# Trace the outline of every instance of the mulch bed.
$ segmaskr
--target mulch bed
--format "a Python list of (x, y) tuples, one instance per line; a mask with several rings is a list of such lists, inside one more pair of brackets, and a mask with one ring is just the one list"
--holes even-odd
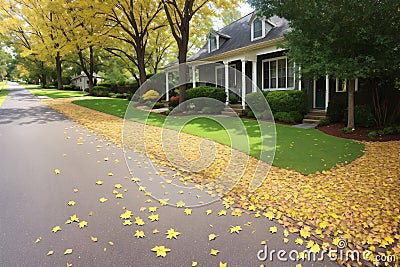
[(368, 137), (368, 133), (375, 130), (380, 130), (378, 129), (370, 128), (356, 127), (356, 130), (352, 133), (348, 134), (343, 132), (341, 129), (345, 127), (346, 127), (346, 125), (342, 123), (332, 123), (326, 126), (318, 126), (317, 129), (327, 134), (343, 138), (356, 140), (361, 141), (376, 141), (380, 142), (400, 140), (400, 134), (395, 134), (389, 135), (379, 136), (373, 139), (372, 139)]

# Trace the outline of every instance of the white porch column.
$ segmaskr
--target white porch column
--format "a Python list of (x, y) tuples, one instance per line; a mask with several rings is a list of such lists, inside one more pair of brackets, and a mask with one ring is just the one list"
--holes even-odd
[(196, 86), (196, 66), (192, 66), (192, 80), (193, 88), (197, 87)]
[(313, 83), (313, 106), (311, 107), (315, 108), (316, 106), (316, 82), (317, 82), (314, 78)]
[(302, 89), (301, 84), (302, 86), (301, 81), (302, 83), (301, 78), (302, 78), (301, 75), (301, 66), (299, 66), (299, 77), (298, 86), (298, 90), (301, 90)]
[(242, 76), (242, 87), (241, 94), (242, 102), (241, 100), (242, 108), (243, 109), (245, 109), (245, 104), (246, 86), (246, 73), (245, 75), (246, 67), (246, 60), (244, 59), (241, 60), (242, 64), (242, 70), (241, 68)]
[(224, 80), (226, 96), (226, 105), (230, 104), (229, 103), (229, 88), (228, 90), (229, 86), (229, 62), (225, 62), (224, 60), (223, 64), (224, 62), (225, 77), (224, 77), (225, 79)]
[(327, 110), (329, 102), (329, 88), (330, 90), (329, 85), (329, 75), (326, 75), (326, 87), (325, 94), (326, 92), (325, 99), (325, 110)]
[(166, 88), (166, 101), (169, 101), (169, 72), (165, 72), (165, 76)]
[(255, 58), (252, 62), (252, 92), (256, 92), (257, 88), (257, 58)]

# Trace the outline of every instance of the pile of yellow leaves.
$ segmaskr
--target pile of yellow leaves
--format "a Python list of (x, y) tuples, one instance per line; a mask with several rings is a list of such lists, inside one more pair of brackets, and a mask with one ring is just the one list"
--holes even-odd
[[(312, 238), (322, 244), (335, 244), (339, 238), (348, 240), (348, 249), (369, 250), (375, 253), (394, 254), (400, 257), (400, 199), (399, 195), (400, 181), (400, 140), (386, 143), (366, 143), (365, 155), (351, 163), (343, 166), (337, 166), (328, 171), (305, 176), (294, 171), (272, 167), (265, 182), (255, 192), (249, 192), (248, 187), (259, 161), (223, 145), (216, 144), (215, 159), (200, 175), (192, 175), (191, 180), (200, 183), (208, 183), (217, 181), (223, 173), (233, 178), (224, 185), (211, 188), (221, 195), (226, 194), (223, 203), (227, 209), (235, 205), (260, 215), (260, 213), (270, 220), (274, 219), (291, 232), (297, 232), (305, 239)], [(49, 106), (108, 139), (120, 146), (123, 126), (123, 119), (72, 104), (69, 99), (59, 99), (46, 102)], [(145, 140), (136, 140), (136, 147), (141, 145), (151, 158), (168, 162), (168, 158), (162, 148), (162, 128), (129, 122), (136, 131), (146, 131)], [(201, 154), (198, 149), (204, 139), (180, 133), (178, 143), (184, 159), (194, 161), (198, 160)], [(230, 192), (226, 193), (224, 188), (230, 187), (236, 179), (235, 169), (229, 168), (247, 161), (242, 178)], [(230, 233), (238, 233), (241, 229), (232, 227)]]

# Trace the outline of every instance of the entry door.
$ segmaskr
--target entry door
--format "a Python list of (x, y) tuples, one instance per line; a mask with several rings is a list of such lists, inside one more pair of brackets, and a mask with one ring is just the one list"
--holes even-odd
[(326, 88), (326, 83), (325, 79), (321, 79), (317, 80), (314, 92), (315, 92), (315, 108), (319, 109), (323, 109), (327, 108), (325, 106)]

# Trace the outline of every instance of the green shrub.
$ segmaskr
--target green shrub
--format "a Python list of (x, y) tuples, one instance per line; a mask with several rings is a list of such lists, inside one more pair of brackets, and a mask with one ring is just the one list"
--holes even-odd
[(385, 127), (383, 130), (385, 135), (388, 135), (393, 134), (397, 131), (396, 130), (394, 127), (388, 126), (390, 127)]
[(154, 100), (158, 99), (160, 95), (159, 94), (157, 91), (151, 89), (149, 90), (145, 93), (142, 95), (142, 99), (147, 102), (148, 101)]
[(376, 133), (379, 133), (377, 134), (381, 136), (384, 135), (384, 131), (382, 130), (380, 130)]
[(318, 125), (319, 126), (325, 126), (330, 124), (330, 120), (328, 119), (324, 119), (320, 121)]
[(255, 115), (252, 110), (248, 110), (247, 113), (247, 117), (251, 118), (255, 118)]
[(368, 133), (368, 137), (372, 139), (378, 136), (378, 133), (376, 131), (372, 131)]
[(63, 90), (77, 91), (81, 91), (80, 87), (73, 85), (63, 85)]
[(327, 110), (327, 117), (329, 118), (330, 122), (342, 122), (344, 121), (344, 117), (345, 111), (347, 106), (343, 104), (330, 102), (329, 103)]
[(344, 133), (348, 134), (353, 133), (355, 129), (353, 128), (347, 127), (345, 127), (341, 129)]
[(102, 86), (94, 86), (91, 94), (94, 96), (104, 97), (108, 97), (110, 92), (110, 88)]
[(276, 112), (274, 116), (276, 120), (284, 122), (291, 123), (295, 122), (294, 118), (291, 116), (289, 112)]
[(229, 103), (234, 104), (238, 103), (239, 100), (237, 96), (235, 95), (233, 96), (229, 96)]
[(257, 112), (262, 112), (265, 110), (265, 106), (266, 100), (264, 95), (260, 92), (256, 92), (248, 94), (247, 94), (245, 99), (246, 99), (247, 106), (248, 104), (252, 109), (254, 115), (254, 112), (259, 113)]
[(306, 113), (307, 109), (307, 97), (305, 91), (295, 90), (283, 90), (281, 91), (271, 91), (265, 94), (266, 99), (271, 109), (274, 114), (278, 112), (287, 112), (296, 111), (302, 115)]
[(292, 117), (295, 122), (299, 122), (303, 120), (304, 115), (298, 111), (290, 111), (289, 113), (291, 117)]
[(153, 107), (153, 109), (165, 108), (164, 107), (166, 106), (164, 104), (160, 103), (155, 103)]
[(396, 132), (399, 133), (400, 133), (400, 126), (397, 126), (396, 128)]
[(191, 88), (186, 91), (186, 100), (188, 100), (201, 97), (212, 98), (220, 101), (224, 103), (226, 100), (226, 94), (224, 89), (222, 88), (213, 87), (207, 86), (201, 86), (199, 87)]
[(363, 127), (371, 127), (375, 125), (375, 118), (369, 107), (365, 105), (358, 105), (354, 107), (354, 115), (355, 123)]

